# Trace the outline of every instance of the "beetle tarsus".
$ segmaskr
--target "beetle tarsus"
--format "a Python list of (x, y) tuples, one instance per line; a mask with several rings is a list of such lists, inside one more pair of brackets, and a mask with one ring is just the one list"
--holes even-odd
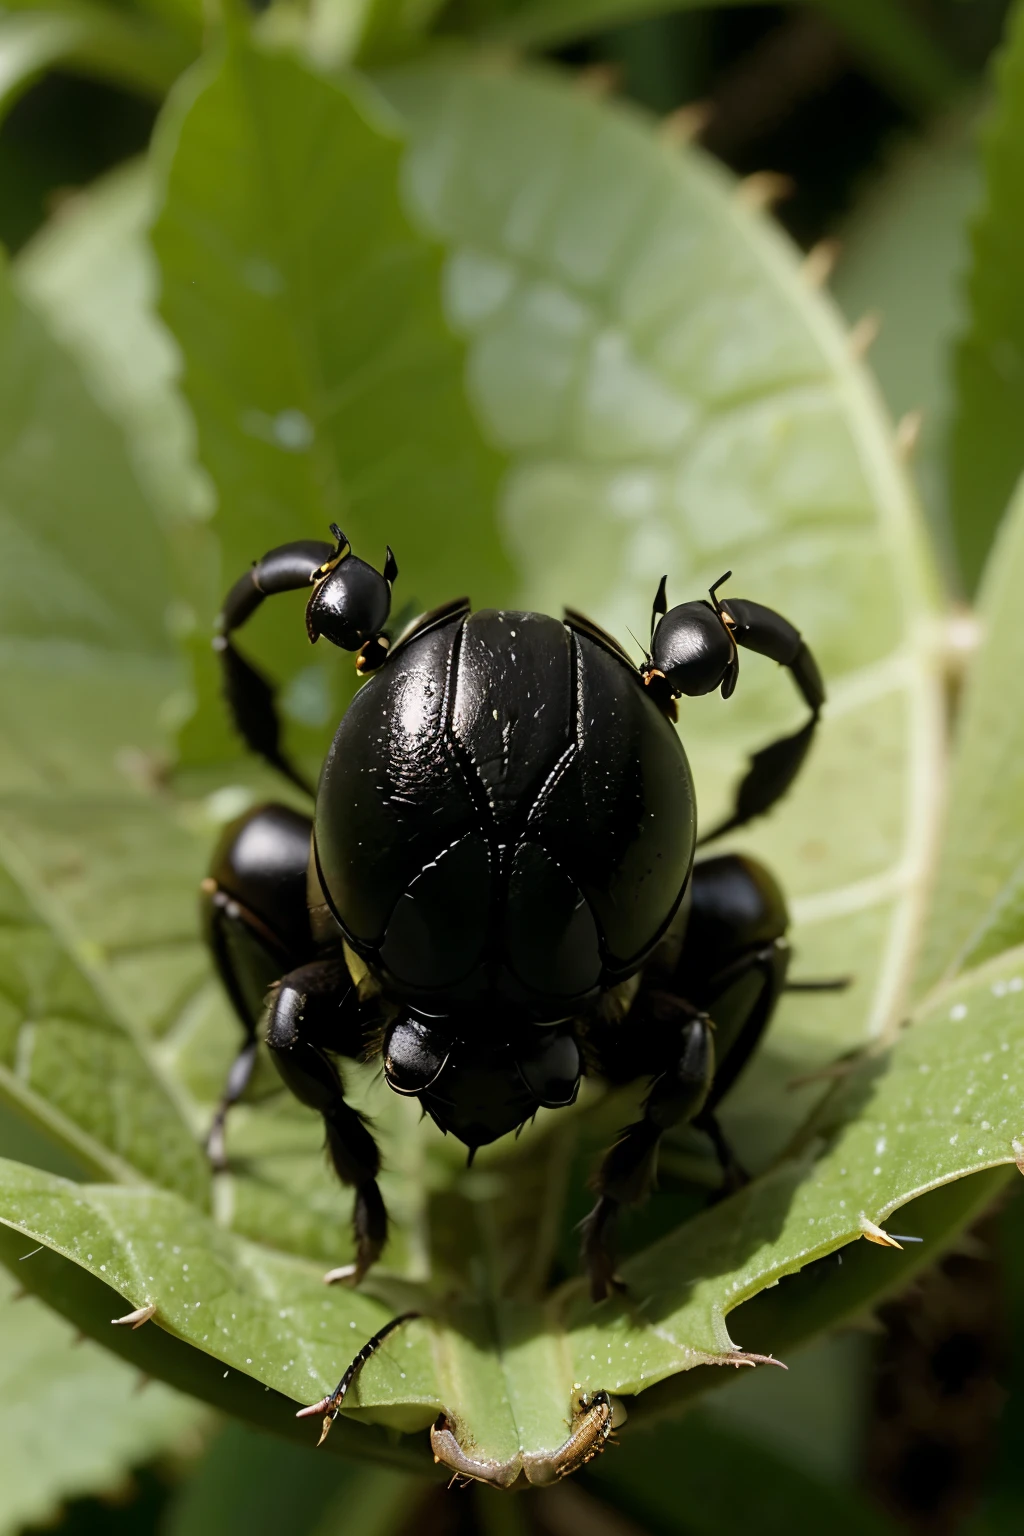
[(358, 1054), (352, 1039), (345, 1040), (346, 1022), (358, 1041), (360, 1008), (345, 962), (339, 956), (312, 962), (283, 977), (271, 1002), (266, 1042), (284, 1083), (300, 1101), (320, 1113), (324, 1120), (328, 1155), (341, 1182), (356, 1189), (353, 1217), (356, 1254), (353, 1284), (357, 1284), (380, 1255), (387, 1237), (387, 1214), (376, 1182), (380, 1159), (375, 1140), (358, 1112), (345, 1102), (341, 1077), (324, 1048)]
[(722, 1199), (745, 1187), (751, 1180), (751, 1176), (736, 1155), (724, 1133), (714, 1112), (706, 1108), (691, 1121), (695, 1128), (705, 1133), (709, 1138), (722, 1171), (723, 1178), (716, 1199)]
[(680, 1000), (683, 1021), (676, 1027), (675, 1048), (664, 1070), (655, 1078), (644, 1105), (643, 1118), (627, 1127), (606, 1155), (595, 1182), (600, 1197), (584, 1226), (584, 1249), (594, 1300), (604, 1299), (613, 1280), (614, 1266), (612, 1255), (616, 1217), (621, 1206), (639, 1204), (651, 1190), (656, 1172), (658, 1145), (664, 1130), (696, 1116), (707, 1098), (715, 1069), (710, 1021)]
[(596, 1304), (606, 1300), (611, 1293), (628, 1294), (627, 1283), (617, 1274), (615, 1256), (615, 1238), (621, 1202), (602, 1194), (582, 1224), (582, 1255), (589, 1279), (591, 1299)]
[(206, 1139), (205, 1150), (212, 1169), (216, 1174), (226, 1172), (229, 1166), (226, 1149), (226, 1122), (229, 1111), (244, 1094), (252, 1075), (257, 1053), (257, 1041), (254, 1034), (246, 1040), (229, 1070), (223, 1093), (214, 1116)]

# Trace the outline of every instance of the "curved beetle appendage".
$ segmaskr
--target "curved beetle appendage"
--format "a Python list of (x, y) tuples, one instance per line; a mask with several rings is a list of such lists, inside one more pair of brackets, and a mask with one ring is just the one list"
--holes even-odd
[(724, 821), (699, 838), (700, 845), (713, 840), (767, 812), (789, 790), (807, 755), (826, 696), (817, 663), (798, 630), (780, 614), (758, 603), (740, 599), (719, 600), (718, 590), (731, 575), (728, 571), (709, 589), (710, 601), (698, 600), (667, 610), (666, 578), (662, 577), (652, 610), (650, 653), (641, 671), (646, 686), (655, 688), (655, 697), (669, 713), (679, 695), (698, 696), (721, 688), (723, 698), (731, 697), (739, 675), (738, 646), (750, 649), (787, 668), (811, 714), (806, 724), (794, 734), (778, 739), (753, 755), (747, 772), (737, 790), (733, 811)]
[(625, 1421), (625, 1411), (620, 1403), (614, 1402), (607, 1391), (599, 1390), (591, 1394), (580, 1394), (577, 1400), (570, 1435), (555, 1452), (522, 1455), (523, 1469), (530, 1483), (539, 1486), (549, 1485), (575, 1473), (604, 1450), (613, 1429)]
[(346, 1396), (355, 1378), (363, 1366), (379, 1349), (387, 1337), (402, 1324), (419, 1318), (422, 1314), (411, 1311), (393, 1318), (367, 1341), (346, 1370), (334, 1391), (316, 1403), (297, 1411), (296, 1418), (314, 1417), (322, 1413), (324, 1417), (318, 1448), (323, 1444), (343, 1405)]
[(435, 1462), (447, 1466), (454, 1474), (453, 1480), (479, 1481), (503, 1490), (510, 1488), (519, 1476), (522, 1468), (522, 1458), (518, 1454), (507, 1462), (501, 1462), (495, 1459), (475, 1457), (465, 1451), (456, 1436), (452, 1422), (443, 1412), (430, 1428), (430, 1440)]
[(306, 628), (311, 644), (322, 636), (343, 649), (357, 652), (356, 669), (361, 674), (374, 670), (386, 660), (388, 643), (383, 631), (390, 612), (391, 591), (399, 569), (389, 546), (382, 574), (352, 554), (350, 543), (336, 524), (330, 525), (337, 544), (314, 540), (295, 541), (272, 549), (238, 579), (226, 597), (218, 621), (213, 647), (220, 661), (224, 693), (234, 725), (248, 747), (312, 798), (316, 792), (283, 751), (274, 685), (237, 651), (230, 638), (258, 609), (266, 597), (312, 587), (306, 610)]
[(471, 1455), (459, 1442), (452, 1419), (442, 1412), (431, 1428), (431, 1444), (435, 1461), (449, 1467), (454, 1474), (453, 1480), (475, 1480), (503, 1490), (511, 1488), (522, 1475), (534, 1486), (548, 1486), (571, 1475), (603, 1451), (613, 1430), (626, 1421), (625, 1408), (604, 1389), (587, 1394), (577, 1390), (572, 1406), (570, 1433), (562, 1444), (550, 1451), (520, 1452), (505, 1462)]

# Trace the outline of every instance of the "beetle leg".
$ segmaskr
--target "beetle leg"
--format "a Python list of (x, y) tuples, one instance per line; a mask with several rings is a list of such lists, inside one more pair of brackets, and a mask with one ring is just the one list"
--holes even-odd
[(701, 986), (686, 989), (715, 1020), (718, 1063), (714, 1082), (707, 1107), (713, 1110), (733, 1085), (752, 1055), (771, 1018), (784, 985), (791, 952), (784, 938), (741, 955)]
[(747, 1064), (771, 1018), (784, 985), (791, 952), (783, 937), (771, 943), (742, 953), (706, 980), (689, 971), (687, 991), (715, 1020), (716, 1072), (706, 1103), (692, 1119), (693, 1126), (709, 1137), (724, 1176), (719, 1197), (731, 1193), (749, 1181), (749, 1176), (730, 1145), (714, 1112)]
[(593, 1301), (603, 1300), (611, 1287), (619, 1287), (614, 1264), (614, 1233), (620, 1207), (638, 1203), (649, 1193), (656, 1170), (658, 1144), (663, 1131), (698, 1114), (707, 1099), (714, 1071), (714, 1050), (709, 1019), (680, 1003), (680, 1009), (688, 1014), (677, 1033), (672, 1060), (655, 1080), (645, 1103), (643, 1118), (626, 1128), (604, 1159), (595, 1181), (599, 1198), (583, 1225), (583, 1252), (591, 1283)]
[(330, 560), (335, 548), (324, 541), (306, 540), (282, 545), (270, 551), (236, 582), (225, 599), (217, 624), (218, 632), (213, 643), (220, 662), (224, 693), (234, 724), (247, 746), (308, 794), (314, 794), (310, 786), (286, 756), (280, 744), (280, 724), (275, 703), (275, 691), (268, 679), (236, 650), (229, 636), (249, 619), (268, 595), (309, 588), (321, 567)]
[(703, 845), (765, 813), (790, 789), (808, 753), (825, 699), (825, 689), (815, 659), (797, 629), (775, 611), (752, 601), (730, 599), (721, 601), (718, 608), (736, 644), (762, 654), (786, 667), (812, 716), (796, 733), (777, 739), (752, 756), (747, 772), (737, 789), (733, 812), (721, 823), (699, 839)]
[(751, 1181), (751, 1176), (736, 1155), (724, 1132), (714, 1111), (706, 1106), (692, 1121), (693, 1126), (708, 1136), (722, 1171), (723, 1179), (720, 1189), (713, 1197), (711, 1203), (735, 1192)]
[(308, 958), (313, 948), (305, 890), (311, 822), (283, 805), (269, 804), (254, 808), (226, 827), (212, 861), (211, 872), (201, 884), (200, 911), (204, 934), (222, 983), (243, 1029), (243, 1043), (228, 1073), (223, 1092), (206, 1141), (206, 1151), (216, 1172), (226, 1169), (225, 1124), (230, 1107), (242, 1097), (250, 1080), (258, 1049), (257, 1033), (268, 991), (280, 976)]
[(283, 977), (271, 1004), (266, 1040), (284, 1083), (300, 1101), (323, 1115), (328, 1153), (340, 1180), (356, 1189), (353, 1218), (357, 1255), (350, 1280), (357, 1284), (380, 1255), (387, 1237), (387, 1215), (376, 1180), (381, 1160), (374, 1138), (358, 1112), (345, 1102), (342, 1079), (324, 1047), (349, 1053), (353, 1041), (345, 1036), (358, 1027), (359, 1006), (345, 962), (339, 959), (324, 959), (305, 965)]
[(233, 1105), (239, 1101), (248, 1086), (256, 1060), (258, 1045), (255, 1032), (247, 1029), (245, 1041), (229, 1070), (222, 1093), (205, 1141), (205, 1150), (213, 1171), (218, 1174), (227, 1171), (228, 1167), (225, 1134), (227, 1116)]

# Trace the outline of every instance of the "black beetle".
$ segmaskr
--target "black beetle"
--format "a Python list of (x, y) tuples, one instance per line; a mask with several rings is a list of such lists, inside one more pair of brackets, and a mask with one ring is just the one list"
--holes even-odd
[(698, 819), (689, 765), (674, 724), (678, 696), (734, 691), (741, 645), (787, 666), (811, 713), (806, 725), (753, 756), (732, 814), (703, 841), (763, 813), (788, 789), (806, 756), (825, 696), (817, 666), (796, 629), (768, 607), (717, 596), (667, 609), (664, 577), (653, 605), (650, 652), (639, 671), (616, 641), (581, 615), (479, 610), (462, 599), (423, 615), (390, 645), (385, 631), (397, 566), (389, 548), (383, 574), (355, 557), (335, 525), (336, 544), (302, 541), (272, 550), (235, 584), (224, 603), (216, 643), (233, 721), (250, 747), (305, 789), (282, 748), (272, 686), (237, 651), (230, 636), (270, 594), (309, 587), (307, 630), (357, 654), (357, 670), (373, 674), (345, 712), (321, 772), (313, 820), (276, 803), (256, 808), (226, 829), (202, 892), (205, 927), (217, 967), (247, 1034), (207, 1142), (214, 1164), (224, 1164), (224, 1115), (248, 1082), (263, 1016), (267, 1043), (286, 1086), (324, 1117), (329, 1153), (340, 1179), (355, 1187), (356, 1282), (377, 1258), (387, 1237), (387, 1217), (377, 1184), (379, 1154), (368, 1126), (347, 1103), (334, 1056), (364, 1060), (380, 1051), (387, 1081), (473, 1150), (524, 1124), (539, 1108), (570, 1105), (586, 1072), (616, 1083), (652, 1079), (640, 1120), (626, 1128), (596, 1175), (597, 1202), (585, 1226), (584, 1252), (596, 1300), (614, 1283), (614, 1225), (620, 1206), (640, 1200), (652, 1184), (661, 1133), (687, 1119), (710, 1135), (729, 1182), (741, 1174), (715, 1121), (714, 1108), (749, 1057), (785, 984), (787, 911), (778, 885), (764, 867), (735, 853), (694, 862)]

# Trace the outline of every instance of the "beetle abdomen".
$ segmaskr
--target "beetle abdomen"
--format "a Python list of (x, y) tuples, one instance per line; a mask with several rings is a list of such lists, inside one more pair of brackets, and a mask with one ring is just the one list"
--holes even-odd
[(323, 770), (316, 813), (316, 848), (322, 886), (348, 938), (391, 990), (441, 1008), (498, 996), (542, 1018), (562, 1016), (579, 1000), (637, 967), (664, 930), (683, 894), (692, 860), (695, 817), (689, 767), (675, 731), (646, 696), (638, 675), (590, 640), (543, 614), (486, 611), (453, 619), (406, 642), (356, 697), (337, 732)]

